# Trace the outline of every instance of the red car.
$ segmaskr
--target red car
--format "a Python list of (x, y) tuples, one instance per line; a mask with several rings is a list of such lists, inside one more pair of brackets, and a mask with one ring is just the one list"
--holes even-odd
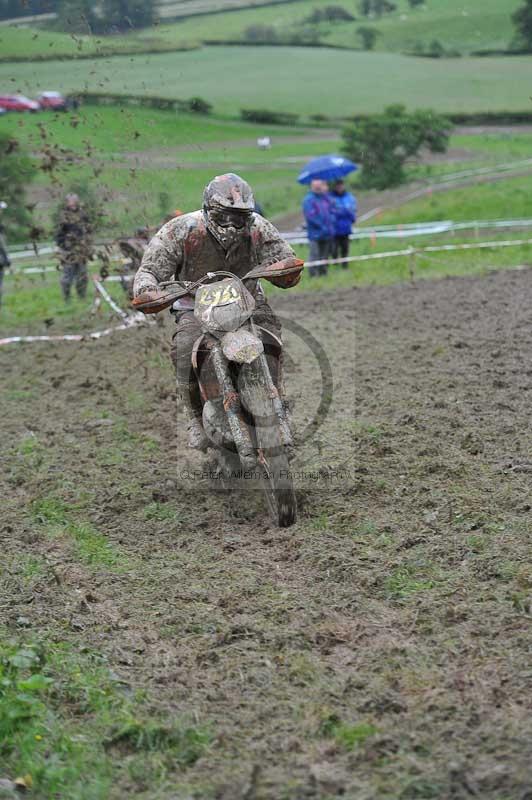
[(40, 110), (40, 105), (39, 103), (20, 94), (9, 94), (5, 95), (0, 95), (0, 107), (8, 111), (23, 111), (36, 112)]
[(45, 91), (40, 94), (37, 99), (42, 110), (67, 111), (70, 105), (68, 99), (66, 98), (60, 93), (56, 91)]

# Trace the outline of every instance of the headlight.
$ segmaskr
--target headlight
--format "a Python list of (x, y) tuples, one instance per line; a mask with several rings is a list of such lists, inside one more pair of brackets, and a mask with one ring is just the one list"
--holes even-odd
[(225, 356), (228, 360), (240, 363), (251, 363), (264, 352), (264, 348), (262, 340), (255, 336), (247, 330), (244, 329), (227, 333), (222, 340), (222, 349)]

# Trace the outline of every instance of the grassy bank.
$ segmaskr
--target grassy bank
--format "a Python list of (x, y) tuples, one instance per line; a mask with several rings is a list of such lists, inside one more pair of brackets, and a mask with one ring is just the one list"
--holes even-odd
[(386, 212), (379, 217), (379, 223), (386, 224), (390, 223), (419, 222), (446, 219), (465, 221), (469, 220), (527, 218), (531, 217), (530, 196), (530, 186), (531, 178), (529, 177), (513, 178), (433, 194), (407, 203), (398, 208)]

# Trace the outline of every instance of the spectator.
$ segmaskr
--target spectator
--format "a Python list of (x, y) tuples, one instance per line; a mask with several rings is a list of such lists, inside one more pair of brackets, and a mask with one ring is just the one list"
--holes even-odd
[[(329, 193), (327, 183), (320, 179), (313, 179), (310, 184), (310, 189), (303, 201), (303, 212), (305, 219), (310, 247), (309, 256), (310, 261), (328, 260), (332, 253), (335, 231), (335, 206), (332, 197)], [(327, 264), (308, 268), (310, 276), (326, 275), (328, 268)]]
[[(2, 288), (4, 272), (5, 268), (10, 266), (11, 263), (8, 255), (7, 248), (4, 236), (4, 226), (0, 221), (0, 306), (2, 299)], [(4, 201), (0, 201), (0, 212), (6, 209), (7, 205)]]
[(92, 227), (88, 216), (81, 204), (77, 194), (67, 194), (65, 205), (60, 215), (56, 238), (56, 242), (59, 248), (59, 257), (62, 268), (61, 287), (65, 301), (69, 301), (72, 284), (74, 283), (79, 297), (85, 297), (88, 284), (87, 263), (92, 254), (92, 243), (91, 239)]
[[(352, 225), (356, 221), (357, 203), (355, 196), (346, 190), (345, 184), (343, 180), (339, 180), (335, 182), (333, 190), (331, 194), (335, 204), (335, 235), (333, 249), (333, 258), (347, 258), (349, 254), (350, 235), (352, 232)], [(341, 268), (347, 268), (347, 263), (343, 263)]]

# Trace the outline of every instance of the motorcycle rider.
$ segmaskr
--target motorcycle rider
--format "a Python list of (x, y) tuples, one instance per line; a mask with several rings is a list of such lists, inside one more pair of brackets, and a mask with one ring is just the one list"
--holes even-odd
[[(195, 281), (213, 271), (226, 270), (242, 278), (254, 266), (271, 264), (296, 255), (271, 223), (255, 212), (255, 202), (251, 188), (247, 182), (233, 172), (216, 177), (206, 186), (203, 196), (203, 208), (170, 220), (155, 235), (148, 246), (134, 280), (133, 296), (155, 299), (160, 295), (159, 283), (172, 280)], [(178, 396), (182, 401), (188, 418), (189, 446), (203, 450), (207, 442), (201, 423), (201, 404), (198, 387), (192, 372), (191, 359), (193, 345), (202, 332), (192, 310), (176, 314), (177, 329), (173, 337), (171, 356), (176, 371)], [(280, 324), (266, 300), (259, 281), (248, 282), (248, 288), (255, 298), (256, 309), (253, 315), (254, 321), (280, 337)], [(299, 273), (271, 280), (277, 285), (287, 288), (296, 284), (300, 277)], [(281, 365), (278, 365), (277, 382), (282, 393)]]

